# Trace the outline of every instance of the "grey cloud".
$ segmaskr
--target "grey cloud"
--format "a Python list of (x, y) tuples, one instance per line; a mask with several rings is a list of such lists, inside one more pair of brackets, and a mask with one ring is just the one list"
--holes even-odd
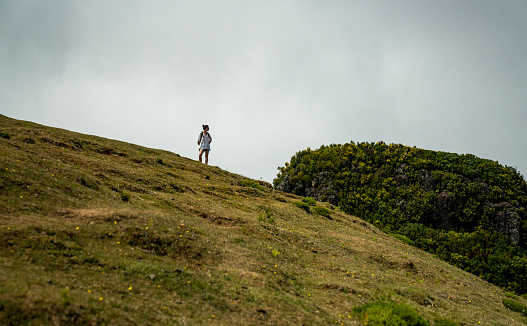
[(522, 1), (323, 1), (92, 1), (28, 1), (0, 1), (0, 108), (9, 116), (170, 150), (195, 159), (196, 154), (195, 139), (202, 123), (210, 124), (214, 139), (211, 163), (241, 174), (270, 181), (275, 175), (275, 169), (299, 150), (331, 143), (380, 140), (439, 150), (476, 154), (527, 170), (526, 140), (527, 64), (523, 58), (527, 48), (527, 5)]

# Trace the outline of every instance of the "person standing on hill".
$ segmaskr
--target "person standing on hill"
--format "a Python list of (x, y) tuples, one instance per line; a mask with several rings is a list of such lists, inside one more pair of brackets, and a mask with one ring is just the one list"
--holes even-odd
[(205, 164), (208, 165), (208, 157), (210, 150), (210, 143), (212, 142), (212, 138), (209, 132), (209, 126), (207, 125), (203, 125), (202, 124), (203, 130), (199, 135), (198, 139), (199, 151), (199, 162), (202, 163), (202, 156), (204, 152), (205, 154)]

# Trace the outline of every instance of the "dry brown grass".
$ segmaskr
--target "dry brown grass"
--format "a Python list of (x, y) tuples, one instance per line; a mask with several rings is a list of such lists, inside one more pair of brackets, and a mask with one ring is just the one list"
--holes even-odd
[[(526, 321), (521, 314), (507, 310), (502, 303), (505, 294), (498, 288), (391, 237), (355, 217), (331, 209), (331, 219), (305, 212), (291, 204), (301, 198), (272, 190), (268, 184), (259, 181), (259, 187), (243, 185), (247, 178), (167, 152), (10, 119), (0, 115), (0, 131), (10, 134), (12, 139), (0, 139), (0, 243), (0, 321), (6, 324), (162, 325), (257, 324), (296, 325), (361, 324), (352, 311), (355, 306), (381, 299), (405, 303), (431, 322), (439, 316), (466, 325), (520, 325)], [(129, 195), (129, 201), (122, 201), (123, 193)]]

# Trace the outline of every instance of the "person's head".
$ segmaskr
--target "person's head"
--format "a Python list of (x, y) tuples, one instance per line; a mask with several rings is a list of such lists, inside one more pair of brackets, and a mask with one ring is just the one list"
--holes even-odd
[(204, 131), (208, 131), (209, 130), (209, 126), (207, 125), (202, 125)]

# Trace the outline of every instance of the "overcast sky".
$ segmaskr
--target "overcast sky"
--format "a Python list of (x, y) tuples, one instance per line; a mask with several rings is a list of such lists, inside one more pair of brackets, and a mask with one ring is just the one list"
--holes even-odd
[(527, 1), (440, 0), (398, 1), (307, 0), (115, 1), (0, 0), (0, 113), (10, 117), (171, 151), (197, 160), (197, 138), (203, 124), (209, 124), (213, 139), (210, 163), (235, 173), (271, 182), (280, 167), (300, 150), (336, 143), (381, 141), (457, 153), (470, 153), (518, 168), (523, 175), (527, 171)]

